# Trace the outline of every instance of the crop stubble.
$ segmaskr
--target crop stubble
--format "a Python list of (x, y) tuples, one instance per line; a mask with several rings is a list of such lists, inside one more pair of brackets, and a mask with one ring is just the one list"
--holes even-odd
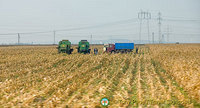
[[(200, 52), (198, 45), (191, 45), (187, 46), (181, 45), (171, 45), (167, 46), (161, 45), (149, 45), (139, 47), (139, 54), (135, 54), (131, 53), (127, 54), (103, 54), (101, 48), (98, 55), (89, 54), (91, 55), (78, 54), (75, 50), (72, 55), (62, 54), (57, 54), (57, 50), (53, 47), (38, 46), (38, 47), (27, 46), (13, 47), (0, 47), (0, 55), (1, 53), (0, 61), (0, 107), (22, 106), (25, 107), (31, 106), (32, 107), (79, 107), (83, 106), (88, 107), (101, 107), (100, 102), (100, 98), (107, 97), (110, 101), (109, 107), (117, 108), (115, 107), (182, 107), (180, 106), (191, 107), (198, 106), (199, 100), (198, 95), (199, 89), (198, 83), (199, 79), (196, 78), (195, 74), (198, 75), (199, 65), (194, 65), (199, 63), (193, 59), (199, 60), (199, 56), (196, 54)], [(148, 104), (140, 103), (138, 102), (150, 102), (150, 100), (156, 101), (161, 103)], [(173, 100), (181, 104), (164, 103), (168, 100)], [(183, 63), (177, 66), (182, 69), (177, 70), (172, 63)], [(187, 88), (190, 84), (194, 89)], [(197, 56), (197, 58), (189, 57), (191, 56)], [(91, 46), (100, 48), (101, 46)], [(182, 55), (177, 57), (177, 53)], [(187, 66), (187, 62), (192, 62)], [(193, 77), (193, 82), (189, 78)], [(192, 101), (189, 103), (180, 103), (183, 102), (187, 102)], [(184, 72), (183, 68), (188, 71)], [(174, 54), (170, 52), (174, 50)], [(132, 102), (133, 99), (135, 103)]]

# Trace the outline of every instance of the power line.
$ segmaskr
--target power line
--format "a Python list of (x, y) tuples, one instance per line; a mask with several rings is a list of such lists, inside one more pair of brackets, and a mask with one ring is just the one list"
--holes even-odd
[(193, 18), (195, 17), (192, 18), (191, 16), (190, 18), (188, 17), (175, 16), (167, 16), (163, 15), (163, 17), (171, 18), (182, 19), (199, 19), (200, 21), (200, 17), (196, 18), (198, 17)]
[(6, 33), (4, 34), (0, 34), (1, 35), (15, 35), (19, 33)]
[[(10, 33), (0, 34), (1, 35), (10, 35), (17, 36), (18, 40), (18, 44), (20, 44), (20, 39), (21, 39), (23, 35), (28, 34), (35, 34), (48, 33), (52, 33), (53, 31), (53, 44), (54, 42), (54, 45), (56, 40), (55, 40), (57, 33), (57, 32), (66, 31), (74, 31), (79, 30), (92, 29), (108, 26), (118, 25), (122, 24), (127, 24), (125, 23), (129, 24), (135, 22), (133, 23), (137, 22), (137, 18), (132, 18), (130, 19), (118, 21), (102, 24), (90, 26), (81, 27), (65, 29), (61, 29), (52, 31), (48, 31), (34, 32), (26, 32)], [(154, 18), (151, 18), (151, 13), (142, 11), (138, 13), (138, 17), (140, 20), (140, 28), (139, 39), (141, 43), (142, 27), (142, 23), (143, 19), (145, 19), (147, 20), (148, 34), (148, 41), (150, 41), (150, 37), (149, 32), (150, 32), (149, 27), (149, 22), (150, 18), (151, 20), (153, 19), (154, 21)], [(158, 20), (159, 30), (159, 43), (161, 43), (163, 38), (162, 38), (161, 34), (162, 36), (161, 29), (161, 20), (164, 21), (178, 21), (176, 22), (181, 21), (196, 22), (200, 21), (200, 20), (188, 19), (177, 19), (164, 17), (164, 19), (161, 18), (161, 13), (159, 12), (157, 20)], [(200, 34), (181, 34), (187, 36), (192, 35), (200, 35)], [(169, 39), (169, 37), (169, 35), (171, 35), (171, 33), (168, 32), (170, 31), (167, 31), (167, 35)], [(126, 35), (111, 35), (112, 36), (128, 36)], [(182, 35), (180, 34), (173, 34), (174, 35)], [(78, 37), (78, 36), (72, 36), (74, 37)], [(169, 43), (169, 40), (168, 38), (167, 40)], [(136, 34), (132, 34), (130, 35), (134, 35)], [(92, 42), (92, 38), (91, 36), (91, 40)], [(85, 36), (87, 37), (90, 35)], [(107, 35), (107, 36), (111, 36), (109, 35)], [(103, 35), (98, 35), (101, 36)], [(80, 37), (82, 36), (79, 36), (79, 38)], [(116, 26), (118, 27), (120, 26)], [(189, 29), (191, 29), (190, 27)], [(70, 35), (69, 33), (68, 35)], [(27, 35), (26, 37), (28, 37)], [(154, 39), (154, 36), (153, 37)]]
[[(192, 22), (197, 23), (195, 22), (200, 22), (200, 19), (180, 19), (172, 18), (168, 18), (164, 17), (163, 20), (164, 21), (170, 21), (174, 22), (172, 21), (179, 22)], [(150, 18), (153, 20), (157, 20), (157, 18)]]
[[(49, 33), (53, 31), (45, 31), (43, 32), (22, 32), (18, 34), (36, 34), (45, 33)], [(0, 34), (1, 35), (15, 35), (19, 33), (6, 33), (4, 34)]]
[[(106, 26), (110, 26), (119, 24), (130, 23), (134, 20), (135, 20), (135, 23), (137, 18), (130, 18), (132, 19), (123, 20), (114, 22), (108, 23), (97, 25), (91, 26), (81, 27), (75, 28), (65, 29), (55, 30), (56, 32), (59, 31), (67, 31), (82, 30), (86, 29), (97, 28)], [(10, 33), (6, 33), (0, 34), (1, 35), (17, 35), (18, 33), (23, 34), (35, 34), (46, 33), (50, 33), (54, 31), (42, 31), (40, 32), (26, 32)], [(141, 11), (142, 12), (138, 13), (138, 18), (141, 19), (141, 20), (144, 19), (156, 19), (154, 18), (148, 18), (148, 15), (152, 15), (150, 13)], [(162, 19), (165, 21), (200, 21), (200, 20), (189, 20), (173, 19)]]
[[(139, 33), (134, 33), (136, 34), (133, 33), (131, 34), (105, 34), (107, 35), (103, 34), (102, 35), (100, 34), (92, 34), (92, 39), (93, 41), (94, 37), (98, 37), (102, 38), (99, 36), (104, 36), (108, 37), (112, 36), (116, 37), (114, 36), (124, 36), (122, 37), (127, 36), (139, 35), (137, 34)], [(74, 35), (68, 34), (68, 36), (63, 36), (66, 37), (76, 37), (80, 38), (81, 37), (90, 38), (91, 40), (91, 35), (85, 34), (86, 35), (81, 34), (83, 35)], [(64, 37), (60, 35), (58, 36), (56, 37)]]
[(182, 17), (173, 17), (163, 16), (164, 19), (162, 20), (171, 21), (183, 21), (196, 22), (200, 22), (200, 18), (192, 19), (190, 19)]
[(117, 24), (131, 23), (134, 19), (135, 21), (135, 22), (138, 20), (135, 20), (137, 18), (133, 18), (131, 19), (120, 21), (113, 22), (104, 24), (97, 25), (84, 27), (75, 28), (67, 29), (55, 30), (58, 31), (71, 31), (78, 30), (91, 29), (102, 27), (106, 26), (119, 25)]
[[(86, 29), (97, 28), (107, 26), (118, 25), (119, 24), (130, 23), (137, 18), (132, 18), (130, 19), (124, 20), (112, 22), (98, 25), (89, 26), (83, 27), (73, 28), (67, 29), (63, 29), (55, 30), (56, 32), (61, 31), (67, 31), (82, 30)], [(44, 31), (42, 32), (22, 32), (19, 34), (33, 34), (46, 33), (50, 33), (54, 31)], [(1, 35), (15, 35), (19, 33), (6, 33), (4, 34), (0, 34)], [(136, 19), (135, 23), (137, 21)]]
[(199, 35), (200, 37), (200, 33), (187, 33), (189, 34), (185, 33), (173, 33), (173, 35)]

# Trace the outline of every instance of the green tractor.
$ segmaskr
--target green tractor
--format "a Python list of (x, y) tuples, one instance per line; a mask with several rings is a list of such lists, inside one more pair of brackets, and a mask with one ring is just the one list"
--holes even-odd
[(58, 49), (58, 53), (66, 53), (71, 54), (73, 50), (71, 47), (71, 42), (68, 40), (63, 40), (59, 42)]
[(89, 54), (91, 49), (89, 49), (90, 46), (88, 41), (86, 40), (81, 40), (78, 45), (78, 49), (77, 47), (78, 53), (84, 53), (84, 54), (88, 53)]

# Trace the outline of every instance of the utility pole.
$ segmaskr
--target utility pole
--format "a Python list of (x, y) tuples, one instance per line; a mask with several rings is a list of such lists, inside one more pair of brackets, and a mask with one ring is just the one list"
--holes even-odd
[(92, 34), (90, 38), (91, 46), (92, 44)]
[(162, 20), (161, 16), (161, 12), (159, 12), (158, 15), (158, 20), (159, 32), (158, 30), (159, 34), (159, 43), (161, 43), (162, 42), (161, 37), (161, 20)]
[(54, 43), (53, 43), (55, 46), (55, 41), (56, 31), (53, 31), (54, 35)]
[(162, 43), (164, 43), (165, 42), (164, 35), (163, 33), (162, 35)]
[(18, 46), (20, 43), (20, 34), (18, 32)]
[(154, 45), (154, 31), (152, 34), (152, 42)]

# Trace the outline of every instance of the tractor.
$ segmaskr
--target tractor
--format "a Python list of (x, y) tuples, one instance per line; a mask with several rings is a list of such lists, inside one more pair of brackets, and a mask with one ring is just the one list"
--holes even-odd
[(58, 50), (58, 53), (64, 53), (71, 54), (73, 50), (71, 47), (71, 42), (68, 40), (62, 40), (61, 42), (60, 40), (58, 47), (57, 46)]
[(81, 40), (78, 45), (78, 49), (77, 47), (78, 53), (81, 53), (88, 54), (86, 53), (90, 54), (90, 50), (92, 49), (89, 49), (90, 45), (88, 41), (86, 40)]

